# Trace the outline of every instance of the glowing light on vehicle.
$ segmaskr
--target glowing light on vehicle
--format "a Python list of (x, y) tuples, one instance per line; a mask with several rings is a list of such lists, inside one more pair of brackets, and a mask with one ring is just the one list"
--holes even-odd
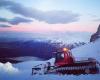
[(67, 52), (69, 49), (67, 48), (63, 48), (63, 51)]

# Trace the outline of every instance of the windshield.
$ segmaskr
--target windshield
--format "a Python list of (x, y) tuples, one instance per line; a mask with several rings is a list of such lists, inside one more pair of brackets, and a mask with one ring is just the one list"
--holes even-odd
[(64, 58), (64, 54), (62, 53), (58, 53), (57, 52), (56, 57), (57, 62), (59, 60), (63, 60)]

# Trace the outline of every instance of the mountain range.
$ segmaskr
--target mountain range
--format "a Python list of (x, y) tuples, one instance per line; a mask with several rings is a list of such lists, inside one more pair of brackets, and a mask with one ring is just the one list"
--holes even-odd
[[(32, 57), (37, 57), (41, 59), (46, 60), (51, 58), (56, 54), (52, 53), (57, 50), (57, 49), (62, 47), (66, 47), (73, 50), (75, 48), (77, 48), (83, 45), (88, 45), (91, 42), (95, 41), (98, 37), (94, 39), (93, 35), (91, 33), (79, 32), (70, 32), (54, 33), (48, 33), (42, 34), (44, 33), (40, 34), (40, 33), (35, 34), (37, 33), (32, 34), (34, 33), (25, 33), (19, 32), (21, 33), (15, 32), (17, 33), (11, 32), (6, 32), (5, 34), (2, 32), (0, 32), (1, 33), (0, 36), (0, 61), (3, 62), (8, 62), (6, 61), (15, 62), (21, 62), (19, 61), (21, 60), (17, 61), (14, 59), (13, 60), (10, 58), (21, 57), (29, 56)], [(95, 34), (97, 34), (94, 36), (98, 36), (99, 34), (99, 29), (100, 31), (99, 27), (97, 31)], [(90, 38), (91, 36), (91, 40)], [(90, 39), (90, 42), (89, 41)]]

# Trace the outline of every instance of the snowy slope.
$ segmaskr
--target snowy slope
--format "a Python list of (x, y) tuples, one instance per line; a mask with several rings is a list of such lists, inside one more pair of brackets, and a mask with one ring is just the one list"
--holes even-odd
[[(1, 73), (0, 71), (0, 80), (100, 80), (100, 74), (90, 75), (77, 75), (79, 76), (71, 75), (55, 75), (51, 74), (45, 75), (36, 75), (32, 76), (31, 73), (31, 68), (36, 65), (40, 64), (44, 64), (48, 61), (27, 61), (29, 62), (24, 62), (16, 64), (11, 67), (15, 68), (19, 69), (18, 70), (17, 74), (13, 69), (12, 72), (13, 70), (13, 74), (9, 74), (11, 73), (9, 72), (2, 74)], [(52, 60), (48, 60), (52, 62), (53, 60), (54, 62), (54, 59), (50, 59)]]
[(72, 52), (75, 57), (91, 57), (96, 59), (100, 61), (100, 39), (99, 39), (94, 42), (89, 43), (80, 47), (73, 49)]
[[(10, 67), (8, 66), (12, 67), (13, 74), (9, 74), (11, 73), (8, 71), (4, 73), (1, 73), (4, 71), (2, 70), (2, 72), (0, 70), (0, 80), (100, 80), (100, 74), (90, 75), (91, 74), (87, 75), (77, 75), (79, 76), (71, 75), (56, 75), (52, 74), (44, 75), (36, 75), (32, 76), (31, 74), (32, 70), (31, 72), (32, 67), (37, 65), (40, 64), (44, 64), (49, 61), (50, 62), (54, 63), (52, 62), (54, 62), (54, 58), (51, 59), (47, 61), (29, 61), (16, 64), (10, 65), (7, 66)], [(89, 43), (85, 45), (72, 50), (74, 56), (77, 57), (91, 57), (95, 58), (100, 61), (100, 39), (94, 42), (90, 43)], [(17, 73), (13, 70), (17, 69), (18, 71)], [(5, 66), (2, 66), (3, 64), (0, 65), (2, 68)], [(6, 69), (6, 68), (3, 69), (5, 69), (4, 72)]]

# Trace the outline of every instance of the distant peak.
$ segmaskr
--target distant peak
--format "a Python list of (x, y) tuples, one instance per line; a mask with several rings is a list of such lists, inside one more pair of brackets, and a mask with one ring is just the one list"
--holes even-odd
[(90, 42), (92, 42), (98, 39), (99, 37), (100, 39), (100, 23), (98, 27), (96, 34), (95, 32), (91, 37)]
[(100, 25), (99, 23), (98, 29), (96, 33), (100, 35)]

